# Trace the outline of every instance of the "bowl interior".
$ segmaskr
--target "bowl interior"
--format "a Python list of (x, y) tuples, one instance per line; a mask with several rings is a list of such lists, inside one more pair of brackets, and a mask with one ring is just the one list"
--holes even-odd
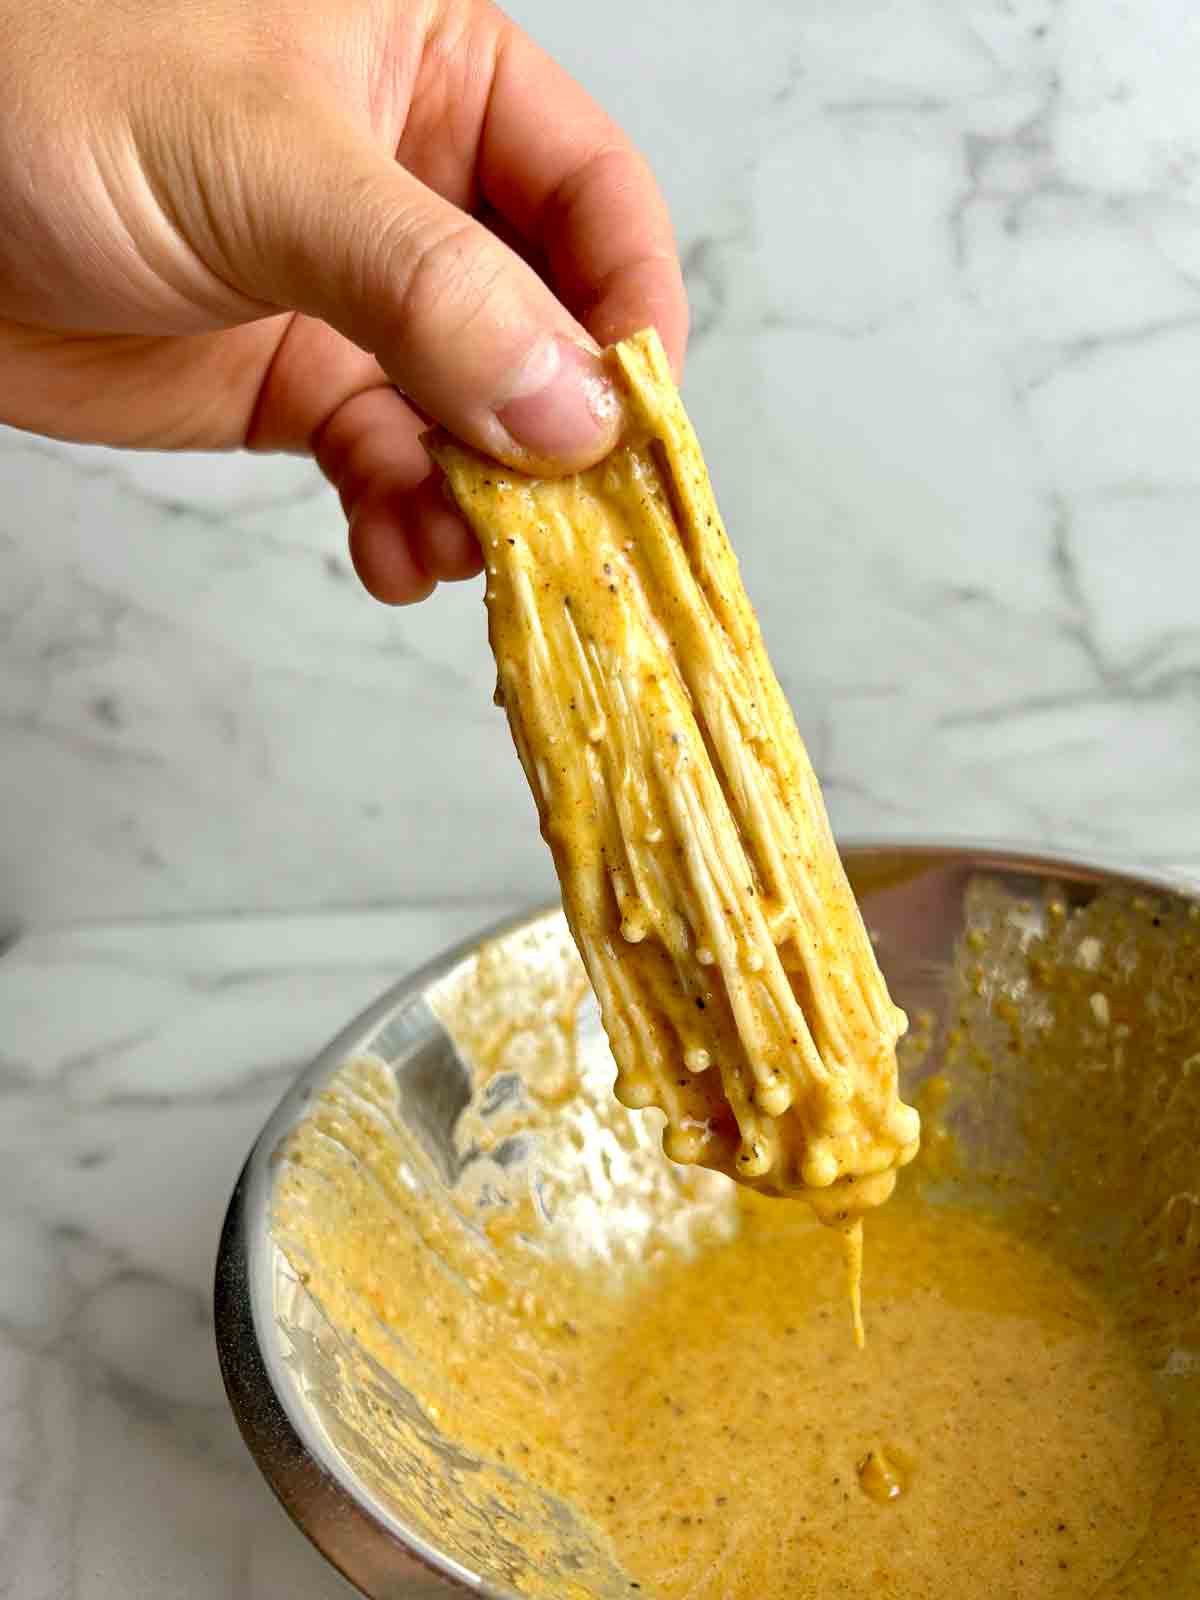
[[(511, 1321), (515, 1361), (538, 1361), (538, 1339), (562, 1337), (549, 1312), (542, 1335), (528, 1305), (551, 1264), (569, 1274), (583, 1266), (617, 1286), (652, 1263), (697, 1250), (737, 1228), (737, 1204), (726, 1180), (664, 1161), (657, 1112), (628, 1113), (611, 1101), (612, 1060), (560, 912), (546, 912), (444, 963), (388, 1000), (325, 1055), (269, 1128), (247, 1172), (226, 1244), (226, 1269), (247, 1291), (225, 1305), (226, 1342), (254, 1334), (255, 1362), (225, 1361), (235, 1408), (262, 1466), (304, 1528), (368, 1595), (413, 1594), (399, 1554), (410, 1551), (443, 1575), (490, 1595), (629, 1597), (629, 1577), (553, 1486), (529, 1480), (512, 1451), (503, 1459), (467, 1446), (453, 1422), (470, 1352), (456, 1335), (483, 1300), (500, 1338)], [(903, 1090), (926, 1111), (926, 1151), (909, 1181), (932, 1203), (968, 1204), (1011, 1215), (1122, 1307), (1170, 1431), (1172, 1458), (1135, 1579), (1112, 1594), (1200, 1595), (1200, 1156), (1200, 913), (1184, 896), (1080, 868), (949, 852), (851, 851), (847, 861), (893, 995), (911, 1017), (902, 1057)]]

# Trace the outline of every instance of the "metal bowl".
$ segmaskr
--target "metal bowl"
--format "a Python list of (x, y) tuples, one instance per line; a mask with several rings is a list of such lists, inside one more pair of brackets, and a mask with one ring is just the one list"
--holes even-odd
[[(1095, 865), (980, 849), (858, 846), (844, 855), (894, 997), (920, 1024), (901, 1064), (906, 1094), (953, 1056), (995, 1059), (999, 1070), (978, 1073), (950, 1116), (965, 1159), (950, 1187), (983, 1173), (1004, 1178), (1010, 1190), (1054, 1200), (1065, 1187), (1088, 1183), (1103, 1154), (1071, 1137), (1073, 1094), (1116, 1095), (1116, 1061), (1135, 1056), (1146, 1079), (1139, 1096), (1159, 1120), (1142, 1127), (1125, 1107), (1125, 1140), (1143, 1140), (1154, 1155), (1117, 1215), (1098, 1176), (1089, 1212), (1112, 1252), (1129, 1261), (1130, 1291), (1139, 1294), (1163, 1272), (1187, 1273), (1200, 1258), (1200, 1088), (1200, 1011), (1200, 910), (1168, 882), (1130, 877)], [(374, 1397), (422, 1449), (420, 1472), (398, 1488), (348, 1415), (345, 1371), (336, 1361), (350, 1334), (331, 1327), (272, 1231), (273, 1197), (286, 1141), (348, 1062), (365, 1056), (392, 1076), (401, 1117), (451, 1193), (469, 1171), (455, 1130), (479, 1107), (471, 1026), (459, 1025), (482, 947), (500, 948), (554, 986), (578, 975), (559, 909), (542, 909), (449, 952), (391, 990), (322, 1051), (263, 1128), (232, 1197), (220, 1246), (216, 1280), (216, 1331), (226, 1388), (241, 1430), (263, 1474), (298, 1525), (336, 1567), (372, 1600), (439, 1592), (447, 1582), (499, 1600), (563, 1590), (563, 1572), (590, 1595), (607, 1593), (603, 1577), (582, 1581), (589, 1557), (566, 1509), (545, 1502), (536, 1559), (522, 1553), (520, 1533), (493, 1539), (487, 1525), (497, 1486), (480, 1463), (464, 1458), (398, 1383), (368, 1362)], [(1051, 1072), (1067, 1132), (1052, 1148), (1033, 1148), (1022, 1111), (1031, 1073), (1086, 1046), (1090, 1075), (1085, 1089)], [(1200, 1313), (1185, 1309), (1157, 1330), (1163, 1371), (1200, 1390)], [(605, 1105), (611, 1065), (589, 994), (578, 1010), (585, 1096)], [(1086, 973), (1108, 958), (1139, 975), (1137, 1004), (1113, 1027), (1104, 995), (1090, 992)], [(600, 1203), (579, 1226), (602, 1251), (640, 1225), (637, 1207)], [(553, 1127), (523, 1141), (510, 1141), (490, 1177), (503, 1184), (547, 1159)], [(640, 1175), (669, 1172), (650, 1121), (634, 1143)], [(1200, 1594), (1196, 1567), (1165, 1568), (1163, 1595)], [(1023, 1027), (1037, 1036), (1033, 1051), (1012, 1046)], [(1044, 971), (1031, 979), (1030, 951), (1037, 948)], [(458, 1526), (458, 1507), (469, 1501), (470, 1516)]]

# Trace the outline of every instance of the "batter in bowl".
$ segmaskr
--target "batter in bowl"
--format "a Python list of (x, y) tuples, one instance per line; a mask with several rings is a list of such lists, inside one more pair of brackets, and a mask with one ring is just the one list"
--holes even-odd
[(751, 1201), (736, 1237), (693, 1263), (669, 1268), (628, 1305), (619, 1325), (595, 1340), (564, 1428), (581, 1464), (574, 1487), (649, 1593), (665, 1600), (817, 1600), (869, 1596), (879, 1600), (989, 1600), (1095, 1596), (1120, 1572), (1145, 1536), (1166, 1466), (1165, 1432), (1148, 1380), (1105, 1306), (1035, 1247), (967, 1212), (919, 1206), (902, 1195), (873, 1221), (871, 1336), (864, 1352), (849, 1348), (841, 1332), (838, 1284), (815, 1230), (788, 1207)]
[[(665, 1227), (642, 1237), (627, 1263), (572, 1255), (570, 1211), (585, 1194), (553, 1191), (546, 1203), (564, 1222), (561, 1240), (547, 1233), (534, 1206), (518, 1208), (483, 1229), (444, 1192), (400, 1114), (390, 1073), (368, 1060), (348, 1066), (288, 1143), (278, 1189), (275, 1232), (327, 1315), (410, 1393), (454, 1449), (503, 1473), (507, 1524), (531, 1527), (530, 1484), (572, 1507), (633, 1592), (663, 1600), (820, 1600), (867, 1595), (879, 1600), (1061, 1600), (1171, 1592), (1126, 1581), (1168, 1477), (1168, 1437), (1152, 1381), (1128, 1330), (1106, 1300), (1042, 1244), (963, 1206), (934, 1206), (906, 1191), (881, 1210), (873, 1223), (871, 1338), (861, 1351), (845, 1337), (842, 1273), (827, 1233), (804, 1208), (726, 1186), (713, 1192), (658, 1189), (652, 1147), (638, 1142), (619, 1106), (591, 1136), (627, 1189), (643, 1190)], [(363, 1405), (358, 1424), (405, 1492), (421, 1482), (421, 1462), (401, 1455), (371, 1375), (350, 1373), (341, 1407)], [(509, 1116), (502, 1139), (514, 1128), (582, 1127), (556, 1081), (552, 1103)], [(615, 1591), (579, 1580), (571, 1589), (535, 1549), (522, 1593), (581, 1596)], [(689, 1238), (668, 1239), (665, 1229), (689, 1209), (696, 1219)]]

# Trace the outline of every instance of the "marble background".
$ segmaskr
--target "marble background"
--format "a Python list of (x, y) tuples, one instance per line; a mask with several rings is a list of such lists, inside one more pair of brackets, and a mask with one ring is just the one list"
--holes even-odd
[[(1200, 14), (1184, 0), (740, 0), (609, 0), (604, 9), (522, 0), (512, 8), (630, 126), (658, 167), (676, 214), (696, 319), (686, 390), (770, 645), (844, 833), (1007, 838), (1200, 870), (1200, 543)], [(0, 962), (0, 1588), (3, 1600), (312, 1600), (345, 1592), (274, 1507), (235, 1438), (214, 1365), (208, 1299), (213, 1250), (225, 1199), (254, 1132), (296, 1068), (359, 1006), (433, 947), (549, 890), (551, 878), (499, 712), (475, 585), (393, 614), (356, 589), (333, 497), (296, 461), (114, 456), (0, 433), (0, 932), (22, 930)]]
[[(1168, 859), (1200, 856), (1193, 801), (1200, 772), (1197, 510), (1200, 506), (1200, 12), (1175, 3), (755, 0), (749, 4), (614, 0), (599, 31), (582, 7), (527, 0), (514, 9), (629, 125), (656, 163), (673, 205), (696, 315), (686, 390), (772, 651), (844, 832), (979, 835)], [(19, 923), (502, 895), (523, 900), (548, 890), (550, 873), (498, 712), (476, 585), (399, 614), (370, 603), (351, 578), (335, 501), (303, 462), (118, 456), (0, 435), (0, 913)]]

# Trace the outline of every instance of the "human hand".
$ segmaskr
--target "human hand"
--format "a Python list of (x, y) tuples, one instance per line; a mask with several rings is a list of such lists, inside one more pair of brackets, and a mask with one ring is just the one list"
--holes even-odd
[(595, 354), (600, 346), (653, 323), (678, 368), (686, 340), (686, 302), (666, 208), (646, 164), (594, 101), (487, 0), (0, 0), (0, 421), (56, 437), (122, 446), (310, 451), (338, 490), (350, 524), (351, 554), (362, 581), (379, 599), (402, 604), (480, 568), (477, 544), (433, 476), (418, 437), (430, 419), (507, 464), (537, 471), (571, 470), (599, 459), (613, 443), (620, 418)]

